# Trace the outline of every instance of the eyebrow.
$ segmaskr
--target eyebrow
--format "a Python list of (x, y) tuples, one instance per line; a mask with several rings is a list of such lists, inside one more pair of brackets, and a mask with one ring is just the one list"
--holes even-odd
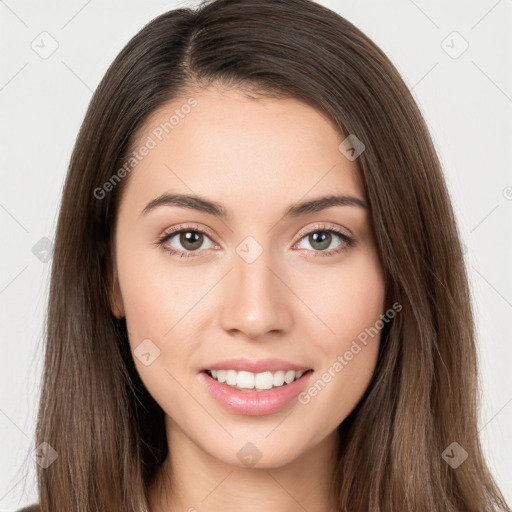
[[(162, 195), (150, 201), (140, 214), (145, 215), (159, 207), (164, 206), (173, 206), (182, 208), (191, 209), (213, 215), (222, 219), (230, 218), (231, 216), (225, 206), (218, 202), (195, 195), (185, 194), (162, 194)], [(289, 206), (283, 214), (283, 218), (294, 218), (309, 213), (319, 212), (332, 207), (339, 206), (346, 206), (359, 207), (363, 209), (369, 209), (368, 204), (364, 201), (354, 196), (342, 195), (331, 195), (301, 202)]]

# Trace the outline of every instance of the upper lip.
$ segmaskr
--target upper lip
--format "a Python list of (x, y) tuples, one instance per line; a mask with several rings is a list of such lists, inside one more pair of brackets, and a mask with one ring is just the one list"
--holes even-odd
[(254, 373), (259, 373), (267, 371), (274, 372), (281, 370), (286, 371), (290, 370), (305, 371), (311, 369), (310, 367), (274, 358), (259, 359), (259, 360), (243, 358), (233, 358), (219, 361), (216, 362), (204, 367), (202, 371), (209, 370), (223, 370), (232, 369), (238, 371), (248, 371)]

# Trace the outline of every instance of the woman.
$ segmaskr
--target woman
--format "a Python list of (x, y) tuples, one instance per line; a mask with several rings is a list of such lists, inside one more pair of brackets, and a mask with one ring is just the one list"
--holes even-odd
[(337, 14), (308, 0), (214, 0), (194, 10), (178, 9), (161, 15), (141, 30), (115, 59), (95, 93), (76, 142), (62, 198), (52, 270), (44, 377), (37, 427), (39, 502), (40, 511), (306, 510), (311, 511), (488, 511), (508, 508), (484, 461), (477, 428), (477, 370), (474, 327), (468, 286), (457, 227), (437, 155), (424, 122), (410, 92), (389, 60), (363, 33)]

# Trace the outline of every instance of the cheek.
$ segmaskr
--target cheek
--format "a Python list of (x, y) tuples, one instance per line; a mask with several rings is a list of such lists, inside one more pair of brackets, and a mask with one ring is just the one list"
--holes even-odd
[(334, 355), (339, 362), (338, 356), (342, 356), (343, 370), (338, 373), (346, 375), (343, 379), (350, 380), (349, 386), (365, 386), (372, 374), (376, 363), (380, 340), (380, 335), (383, 324), (380, 320), (385, 308), (385, 292), (384, 277), (379, 263), (374, 253), (368, 255), (367, 261), (363, 261), (343, 277), (343, 285), (331, 302), (332, 306), (329, 311), (330, 317), (335, 334), (327, 350), (334, 362)]
[[(145, 385), (154, 397), (165, 391), (165, 400), (169, 400), (179, 386), (174, 377), (181, 383), (185, 377), (197, 371), (197, 363), (194, 354), (198, 352), (205, 319), (203, 298), (208, 289), (205, 284), (219, 279), (211, 273), (207, 275), (196, 268), (184, 266), (177, 268), (164, 251), (142, 244), (130, 244), (120, 233), (117, 265), (130, 347), (136, 367)], [(139, 357), (140, 353), (151, 354), (150, 360), (155, 359), (148, 365), (144, 364), (149, 357)]]
[(202, 289), (198, 272), (193, 269), (185, 267), (172, 271), (172, 262), (168, 260), (164, 252), (154, 248), (149, 249), (141, 244), (142, 250), (135, 247), (128, 247), (117, 260), (119, 277), (127, 325), (131, 343), (135, 344), (139, 339), (150, 338), (161, 344), (172, 338), (182, 325), (188, 323), (189, 328), (194, 305), (200, 300)]
[[(321, 286), (304, 288), (303, 293), (307, 294), (310, 304), (316, 304), (318, 315), (322, 322), (315, 320), (317, 335), (310, 336), (322, 361), (316, 376), (299, 400), (316, 417), (329, 417), (329, 422), (325, 429), (334, 428), (348, 416), (364, 394), (370, 382), (376, 366), (382, 328), (381, 314), (385, 312), (385, 291), (384, 278), (379, 261), (374, 253), (367, 253), (366, 258), (359, 257), (348, 264), (330, 270), (328, 279), (318, 274), (314, 282)], [(321, 330), (324, 334), (319, 336)]]
[[(147, 272), (144, 266), (136, 270), (128, 267), (125, 270), (125, 278), (122, 291), (128, 332), (132, 349), (141, 339), (150, 338), (157, 343), (162, 341), (165, 334), (170, 328), (171, 317), (169, 319), (170, 304), (175, 303), (172, 299), (172, 290), (164, 294), (160, 283), (156, 281), (156, 276)], [(122, 276), (120, 271), (120, 281)]]
[(182, 273), (176, 271), (175, 276), (165, 275), (159, 267), (134, 257), (119, 262), (119, 278), (122, 285), (122, 291), (129, 342), (136, 368), (145, 386), (156, 401), (168, 412), (176, 413), (176, 405), (187, 400), (179, 383), (192, 371), (193, 356), (200, 338), (194, 334), (200, 327), (195, 314), (197, 310), (194, 306), (200, 298), (201, 287), (197, 287)]
[[(372, 327), (384, 311), (385, 305), (384, 301), (385, 293), (384, 277), (380, 263), (374, 251), (365, 251), (354, 255), (339, 265), (327, 267), (318, 266), (302, 278), (295, 281), (301, 285), (297, 290), (299, 296), (303, 297), (305, 303), (309, 305), (317, 318), (314, 322), (316, 334), (310, 338), (321, 344), (322, 352), (331, 354), (333, 350), (344, 350), (345, 346), (367, 328)], [(322, 331), (323, 335), (319, 336)]]

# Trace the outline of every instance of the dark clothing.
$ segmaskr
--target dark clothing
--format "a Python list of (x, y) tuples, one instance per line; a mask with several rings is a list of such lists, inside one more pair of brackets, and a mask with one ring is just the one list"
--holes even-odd
[(28, 507), (19, 510), (16, 512), (40, 512), (40, 508), (38, 504), (35, 504)]

